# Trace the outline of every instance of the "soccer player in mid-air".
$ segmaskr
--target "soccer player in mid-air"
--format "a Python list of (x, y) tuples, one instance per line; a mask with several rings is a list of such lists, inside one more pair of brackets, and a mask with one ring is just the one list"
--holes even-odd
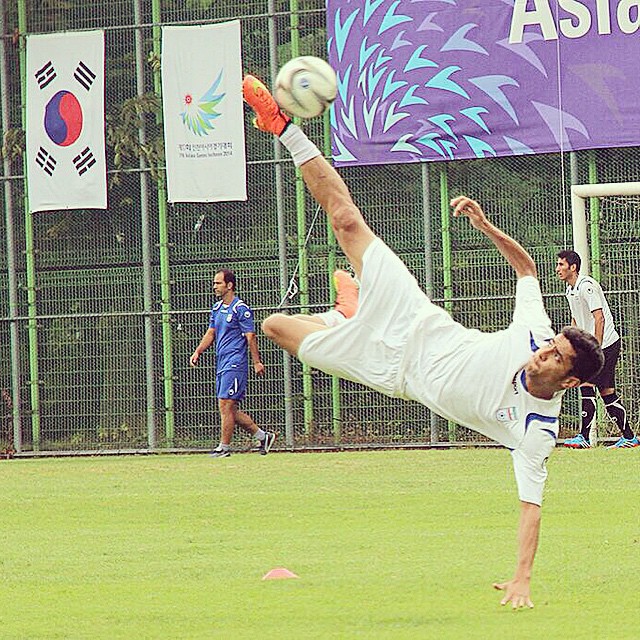
[(556, 336), (544, 308), (534, 261), (521, 245), (489, 222), (479, 204), (466, 196), (452, 200), (453, 216), (467, 216), (472, 226), (488, 237), (513, 268), (518, 279), (513, 322), (503, 331), (488, 334), (461, 326), (441, 308), (433, 304), (398, 257), (369, 228), (340, 176), (302, 131), (280, 109), (263, 83), (251, 75), (244, 78), (243, 97), (256, 113), (255, 126), (277, 136), (290, 153), (312, 195), (327, 213), (336, 237), (360, 282), (359, 307), (351, 318), (332, 327), (277, 313), (262, 322), (266, 336), (311, 367), (363, 384), (388, 395), (418, 401), (444, 417), (473, 429), (510, 448), (521, 506), (518, 536), (518, 558), (513, 579), (493, 585), (504, 592), (501, 602), (516, 608), (533, 606), (530, 595), (530, 579), (538, 542), (543, 488), (547, 476), (546, 461), (556, 443), (562, 392), (592, 378), (600, 370), (604, 358), (595, 337), (576, 327), (566, 327)]

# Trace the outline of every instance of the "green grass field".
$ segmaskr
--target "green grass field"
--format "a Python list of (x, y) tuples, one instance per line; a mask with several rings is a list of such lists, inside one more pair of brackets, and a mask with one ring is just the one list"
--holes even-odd
[[(491, 589), (491, 582), (511, 578), (515, 561), (518, 505), (508, 452), (499, 450), (395, 451), (257, 455), (248, 454), (215, 461), (206, 455), (32, 459), (0, 462), (2, 495), (1, 542), (0, 636), (4, 639), (75, 638), (135, 639), (258, 638), (302, 639), (319, 638), (522, 638), (619, 639), (640, 637), (637, 615), (640, 522), (636, 491), (640, 459), (638, 450), (594, 451), (556, 451), (550, 461), (541, 537), (532, 586), (535, 609), (515, 612), (499, 605), (500, 594)], [(264, 582), (261, 576), (274, 567), (287, 567), (300, 578)]]

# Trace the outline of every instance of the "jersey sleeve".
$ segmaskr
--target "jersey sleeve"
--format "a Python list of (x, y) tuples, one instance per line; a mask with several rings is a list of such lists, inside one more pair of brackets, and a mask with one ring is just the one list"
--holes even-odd
[(211, 310), (209, 318), (209, 323), (208, 328), (213, 329), (215, 329), (215, 318), (217, 311), (217, 306), (214, 306)]
[(601, 291), (599, 289), (594, 283), (587, 280), (582, 285), (580, 288), (580, 293), (587, 305), (590, 312), (604, 308)]
[(528, 424), (521, 446), (511, 451), (515, 476), (520, 500), (538, 505), (542, 504), (543, 491), (547, 476), (546, 462), (555, 446), (558, 432), (558, 420), (554, 418), (532, 414), (526, 418)]
[(538, 279), (532, 276), (526, 276), (518, 279), (516, 290), (516, 299), (513, 317), (512, 324), (523, 326), (529, 329), (537, 340), (543, 339), (547, 339), (553, 336), (553, 332), (551, 326), (551, 322), (545, 309)]
[(255, 333), (254, 312), (247, 304), (238, 304), (235, 311), (237, 312), (238, 323), (243, 334), (250, 333)]

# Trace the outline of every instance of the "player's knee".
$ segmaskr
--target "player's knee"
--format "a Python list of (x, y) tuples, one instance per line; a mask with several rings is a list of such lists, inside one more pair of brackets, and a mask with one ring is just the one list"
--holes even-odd
[(237, 410), (237, 401), (230, 399), (219, 399), (218, 403), (219, 407), (220, 414), (224, 417), (235, 417)]
[(261, 326), (264, 333), (270, 340), (277, 341), (278, 336), (282, 333), (283, 320), (286, 321), (287, 316), (281, 313), (276, 313), (269, 316), (263, 321)]

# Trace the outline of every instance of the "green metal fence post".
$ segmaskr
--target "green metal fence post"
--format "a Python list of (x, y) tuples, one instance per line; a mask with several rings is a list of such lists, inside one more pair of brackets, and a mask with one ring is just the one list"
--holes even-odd
[[(283, 148), (278, 138), (274, 136), (273, 143), (275, 186), (275, 194), (277, 221), (278, 249), (279, 276), (281, 307), (285, 308), (289, 306), (288, 292), (289, 286), (289, 274), (287, 261), (288, 253), (288, 245), (284, 199), (284, 187), (282, 158), (283, 154)], [(294, 428), (292, 370), (292, 357), (286, 350), (281, 350), (283, 373), (285, 444), (290, 447), (294, 447)], [(276, 21), (276, 13), (275, 0), (268, 0), (269, 28), (269, 60), (271, 71), (271, 86), (274, 86), (278, 63), (277, 46), (278, 35)]]
[[(27, 157), (25, 153), (23, 162), (25, 181), (24, 210), (25, 222), (26, 285), (28, 308), (28, 332), (30, 376), (31, 421), (33, 450), (38, 451), (40, 447), (41, 409), (40, 403), (38, 344), (38, 331), (36, 297), (36, 276), (33, 223), (33, 217), (29, 210), (27, 171)], [(26, 0), (18, 0), (18, 26), (20, 34), (19, 53), (21, 84), (21, 104), (22, 126), (25, 131), (27, 127), (26, 96), (26, 45), (27, 21)]]
[[(590, 251), (591, 275), (595, 280), (600, 281), (601, 277), (601, 257), (600, 234), (600, 224), (601, 218), (600, 201), (597, 197), (589, 198), (589, 219)], [(597, 184), (598, 182), (596, 158), (595, 151), (590, 149), (587, 153), (588, 163), (588, 178), (589, 184)], [(598, 426), (606, 424), (605, 410), (601, 402), (597, 404), (596, 423)], [(591, 430), (591, 442), (594, 447), (597, 441), (597, 434), (598, 430), (594, 425)]]
[[(447, 163), (442, 162), (440, 168), (440, 199), (443, 266), (443, 287), (444, 307), (447, 312), (451, 314), (453, 310), (452, 267), (452, 253), (450, 227), (451, 214), (449, 201), (450, 203), (448, 184)], [(448, 420), (448, 425), (449, 441), (456, 441), (456, 425), (452, 422)]]
[(452, 313), (452, 255), (450, 229), (450, 222), (451, 216), (450, 212), (447, 170), (447, 164), (443, 162), (440, 167), (440, 198), (441, 220), (442, 253), (443, 265), (443, 282), (444, 306), (448, 313)]
[[(299, 266), (299, 287), (300, 303), (304, 310), (309, 304), (309, 282), (308, 255), (305, 242), (307, 232), (306, 225), (306, 207), (305, 186), (300, 170), (296, 169), (295, 189), (296, 193), (297, 239)], [(311, 376), (311, 369), (307, 364), (302, 364), (303, 388), (304, 429), (306, 435), (311, 435), (314, 421), (313, 402), (313, 386)], [(299, 9), (298, 0), (290, 0), (291, 54), (293, 58), (300, 54)]]
[[(156, 409), (155, 398), (153, 321), (152, 316), (148, 315), (153, 309), (152, 262), (149, 195), (149, 184), (148, 167), (143, 156), (139, 159), (140, 177), (141, 225), (141, 250), (143, 277), (143, 304), (146, 314), (144, 318), (145, 372), (147, 442), (149, 449), (156, 449)], [(136, 85), (138, 97), (145, 93), (144, 70), (143, 36), (140, 26), (142, 22), (141, 17), (142, 13), (141, 0), (134, 0), (134, 14), (136, 23), (135, 38)], [(143, 121), (138, 134), (138, 139), (141, 146), (146, 145), (146, 129)]]
[[(599, 281), (601, 276), (601, 258), (600, 235), (600, 225), (601, 219), (600, 202), (598, 198), (589, 198), (589, 210), (590, 248), (591, 274), (595, 279)], [(588, 171), (590, 184), (598, 184), (596, 157), (594, 150), (589, 150), (588, 155)]]
[[(434, 293), (433, 270), (433, 258), (432, 235), (431, 219), (430, 178), (430, 163), (424, 162), (421, 166), (421, 180), (422, 202), (424, 255), (425, 267), (425, 291), (430, 298), (433, 298)], [(430, 425), (430, 441), (433, 445), (439, 441), (437, 415), (432, 411), (428, 410)]]
[[(163, 352), (163, 371), (165, 407), (165, 436), (167, 446), (172, 446), (174, 441), (175, 423), (173, 378), (171, 310), (170, 299), (171, 290), (167, 212), (166, 179), (165, 172), (159, 168), (157, 181), (158, 195), (159, 249), (161, 301), (161, 317)], [(153, 0), (152, 5), (153, 37), (153, 52), (158, 60), (161, 54), (161, 0)], [(162, 95), (160, 70), (157, 66), (153, 68), (154, 90), (160, 99)], [(160, 114), (158, 124), (163, 118)]]
[[(340, 381), (337, 376), (332, 376), (331, 380), (332, 412), (332, 418), (334, 442), (338, 445), (341, 441), (342, 424), (341, 407)], [(333, 278), (333, 274), (336, 268), (337, 248), (337, 242), (332, 228), (327, 217), (327, 240), (329, 248), (328, 259), (328, 269), (330, 281), (330, 298), (332, 303), (335, 302), (335, 298), (336, 292)], [(329, 110), (324, 114), (323, 125), (324, 154), (327, 158), (331, 156), (330, 129), (330, 119)]]
[[(8, 303), (9, 317), (13, 319), (19, 317), (18, 291), (18, 284), (16, 264), (13, 187), (11, 182), (8, 178), (11, 174), (11, 160), (3, 153), (3, 176), (8, 179), (2, 181), (4, 197), (6, 236), (5, 240), (8, 283)], [(9, 326), (10, 342), (10, 357), (13, 442), (14, 450), (18, 453), (22, 451), (22, 422), (21, 415), (22, 405), (20, 383), (22, 372), (22, 367), (20, 359), (20, 347), (17, 321), (12, 321)], [(9, 95), (9, 67), (5, 51), (7, 40), (3, 37), (0, 42), (0, 130), (7, 132), (11, 126)], [(0, 11), (0, 34), (5, 34), (7, 30), (5, 12)]]

